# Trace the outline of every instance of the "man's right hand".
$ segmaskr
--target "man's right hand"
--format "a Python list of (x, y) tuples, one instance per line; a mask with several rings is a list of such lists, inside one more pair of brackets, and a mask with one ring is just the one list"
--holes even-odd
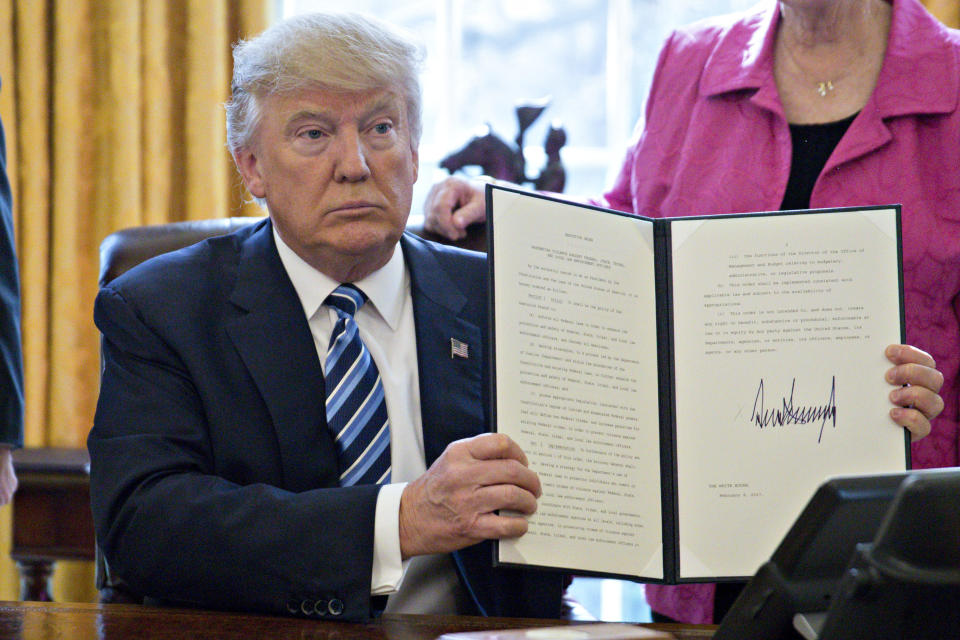
[(486, 213), (483, 183), (478, 181), (470, 181), (454, 175), (432, 185), (424, 204), (425, 222), (424, 226), (426, 230), (440, 235), (450, 240), (458, 240), (466, 237), (466, 228), (471, 224), (484, 221)]
[(517, 444), (504, 434), (485, 434), (451, 443), (424, 475), (407, 485), (401, 497), (399, 519), (400, 548), (403, 559), (418, 555), (454, 551), (487, 539), (514, 538), (522, 535), (528, 530), (525, 517), (497, 514), (497, 510), (508, 510), (528, 515), (535, 512), (541, 489), (537, 475), (529, 469), (526, 456)]

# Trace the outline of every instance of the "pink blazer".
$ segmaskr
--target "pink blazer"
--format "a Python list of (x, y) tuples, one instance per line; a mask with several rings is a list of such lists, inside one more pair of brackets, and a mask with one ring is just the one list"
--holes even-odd
[[(915, 468), (958, 465), (958, 369), (960, 365), (960, 72), (960, 33), (937, 22), (916, 0), (893, 0), (893, 19), (884, 61), (875, 91), (830, 157), (811, 194), (811, 208), (902, 203), (903, 256), (907, 341), (932, 354), (946, 379), (941, 393), (947, 406), (934, 422), (932, 435), (913, 445), (912, 455)], [(772, 0), (762, 10), (705, 20), (672, 33), (661, 51), (645, 113), (615, 185), (605, 197), (606, 206), (654, 217), (701, 215), (779, 209), (787, 184), (791, 159), (791, 138), (773, 77), (772, 50), (780, 11)], [(654, 610), (686, 622), (707, 624), (713, 620), (713, 585), (651, 586), (646, 591)]]

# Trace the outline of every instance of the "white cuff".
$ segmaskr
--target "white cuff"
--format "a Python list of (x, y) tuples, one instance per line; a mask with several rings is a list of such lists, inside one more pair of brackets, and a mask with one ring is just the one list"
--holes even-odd
[(399, 537), (399, 517), (400, 499), (407, 482), (383, 485), (378, 494), (375, 516), (373, 563), (371, 582), (371, 595), (385, 595), (396, 592), (400, 586), (409, 561), (402, 561)]

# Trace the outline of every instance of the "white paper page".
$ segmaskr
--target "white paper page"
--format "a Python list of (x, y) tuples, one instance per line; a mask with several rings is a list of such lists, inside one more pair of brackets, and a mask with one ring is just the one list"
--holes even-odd
[(676, 221), (672, 225), (675, 332), (680, 577), (752, 575), (772, 553), (817, 487), (829, 476), (904, 470), (905, 462), (904, 432), (889, 419), (886, 346), (900, 341), (900, 311), (895, 213), (893, 209), (779, 216), (751, 216), (728, 220)]
[(657, 369), (652, 226), (651, 222), (495, 189), (493, 218), (497, 404), (497, 430), (510, 436), (522, 447), (541, 480), (543, 493), (526, 535), (514, 541), (500, 542), (500, 561), (658, 578), (662, 576)]

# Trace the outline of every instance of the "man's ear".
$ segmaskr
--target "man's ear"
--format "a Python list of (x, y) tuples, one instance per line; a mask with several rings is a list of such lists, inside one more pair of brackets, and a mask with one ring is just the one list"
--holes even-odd
[(252, 196), (259, 198), (265, 198), (265, 186), (260, 171), (258, 159), (254, 151), (248, 146), (235, 151), (233, 155), (236, 164), (246, 187)]

